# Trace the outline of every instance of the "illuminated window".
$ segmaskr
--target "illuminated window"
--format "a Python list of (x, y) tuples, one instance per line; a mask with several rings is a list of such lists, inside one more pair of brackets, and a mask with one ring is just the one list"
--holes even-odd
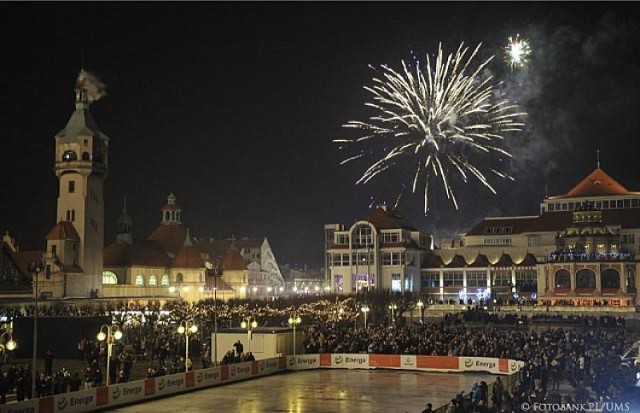
[(158, 286), (157, 285), (157, 276), (154, 274), (152, 274), (149, 278), (149, 286), (154, 287)]
[(169, 286), (169, 275), (167, 274), (165, 274), (162, 276), (161, 285), (166, 287)]
[(72, 150), (68, 150), (64, 152), (62, 156), (62, 160), (68, 162), (74, 161), (78, 159), (77, 156), (76, 152)]
[(144, 276), (142, 274), (138, 274), (136, 277), (135, 284), (137, 286), (144, 286)]
[(113, 285), (118, 283), (117, 275), (114, 273), (110, 271), (104, 271), (102, 277), (102, 283), (104, 284), (108, 284)]

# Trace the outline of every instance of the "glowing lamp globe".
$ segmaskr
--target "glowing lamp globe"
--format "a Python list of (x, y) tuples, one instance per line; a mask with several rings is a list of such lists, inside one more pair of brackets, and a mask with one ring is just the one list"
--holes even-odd
[(247, 324), (244, 320), (242, 323), (241, 321), (241, 328), (247, 328)]
[(185, 327), (181, 325), (177, 328), (179, 329), (177, 330), (179, 334), (184, 334), (185, 331)]
[(251, 324), (252, 328), (256, 328), (258, 325), (257, 321), (253, 321)]
[(113, 335), (116, 340), (120, 340), (123, 336), (123, 334), (120, 330), (116, 331)]
[(104, 341), (106, 338), (106, 334), (102, 331), (97, 334), (97, 339), (100, 341)]
[(198, 330), (198, 327), (196, 325), (192, 325), (190, 328), (191, 333), (195, 334)]
[(16, 342), (12, 339), (6, 343), (6, 349), (10, 351), (13, 351), (17, 346)]

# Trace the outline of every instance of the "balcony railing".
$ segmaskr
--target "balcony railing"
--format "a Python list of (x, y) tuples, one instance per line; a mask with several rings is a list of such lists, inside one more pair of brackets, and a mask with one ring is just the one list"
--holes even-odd
[(618, 253), (590, 253), (568, 252), (554, 252), (548, 255), (548, 262), (564, 262), (568, 261), (570, 262), (579, 261), (633, 261), (633, 257), (632, 254), (624, 252)]

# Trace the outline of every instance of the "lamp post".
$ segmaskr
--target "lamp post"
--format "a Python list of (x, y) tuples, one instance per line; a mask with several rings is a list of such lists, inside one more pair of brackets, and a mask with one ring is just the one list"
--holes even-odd
[(390, 319), (391, 322), (395, 321), (395, 310), (397, 309), (397, 305), (395, 303), (391, 303), (389, 306), (391, 318)]
[(33, 332), (33, 341), (32, 364), (32, 381), (31, 385), (32, 393), (32, 399), (36, 394), (36, 368), (37, 346), (37, 332), (38, 310), (38, 274), (42, 271), (44, 266), (42, 262), (38, 263), (32, 261), (29, 265), (29, 270), (35, 273), (34, 292), (34, 297), (35, 307), (34, 311)]
[(247, 329), (248, 339), (248, 351), (250, 354), (251, 350), (251, 345), (252, 329), (256, 328), (258, 325), (257, 320), (252, 316), (246, 316), (241, 323), (241, 328), (246, 329)]
[(296, 326), (300, 324), (302, 320), (300, 316), (295, 314), (293, 314), (289, 317), (288, 322), (293, 328), (293, 354), (295, 357), (296, 353)]
[(365, 304), (361, 309), (361, 311), (364, 315), (364, 328), (366, 331), (367, 327), (367, 315), (370, 310), (370, 308)]
[(217, 279), (214, 278), (216, 284), (214, 287), (214, 362), (216, 366), (217, 364), (217, 328), (218, 330), (217, 321)]
[(197, 333), (198, 329), (197, 325), (192, 321), (186, 320), (182, 320), (177, 330), (178, 334), (184, 334), (186, 343), (185, 344), (185, 372), (188, 372), (190, 367), (189, 352), (189, 337), (192, 335)]
[(424, 324), (424, 303), (420, 299), (417, 303), (417, 307), (419, 308), (421, 315), (421, 323)]
[(106, 375), (106, 385), (109, 386), (110, 372), (110, 360), (112, 353), (112, 347), (115, 341), (115, 340), (119, 340), (122, 338), (123, 334), (117, 325), (102, 325), (98, 334), (97, 333), (97, 338), (99, 341), (103, 341), (107, 340), (107, 352)]

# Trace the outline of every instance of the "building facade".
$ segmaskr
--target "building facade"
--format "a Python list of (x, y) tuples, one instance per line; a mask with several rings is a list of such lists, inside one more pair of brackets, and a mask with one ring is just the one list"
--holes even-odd
[(539, 216), (496, 217), (486, 218), (457, 240), (443, 241), (441, 248), (424, 262), (421, 271), (421, 284), (424, 292), (439, 300), (480, 299), (518, 300), (524, 298), (532, 298), (550, 305), (615, 306), (631, 306), (639, 304), (637, 295), (640, 224), (640, 192), (631, 192), (598, 167), (564, 195), (546, 197), (541, 203)]
[(403, 217), (397, 210), (389, 209), (385, 206), (379, 206), (372, 210), (367, 218), (357, 221), (349, 227), (339, 224), (325, 225), (325, 231), (329, 228), (334, 238), (327, 242), (327, 258), (332, 291), (341, 294), (348, 294), (363, 290), (417, 291), (420, 273), (420, 265), (425, 255), (429, 254), (432, 249), (432, 239), (430, 235), (418, 230)]

